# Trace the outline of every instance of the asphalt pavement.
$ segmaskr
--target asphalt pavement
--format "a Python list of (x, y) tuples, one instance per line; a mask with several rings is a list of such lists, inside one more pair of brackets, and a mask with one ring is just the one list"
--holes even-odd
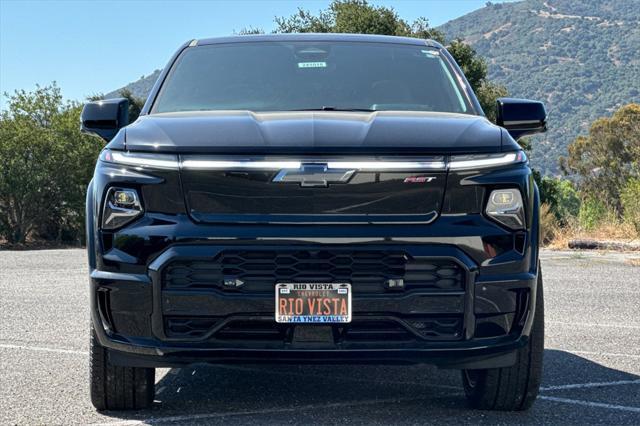
[(156, 401), (151, 409), (137, 412), (95, 412), (88, 398), (88, 284), (85, 251), (73, 250), (0, 251), (0, 424), (99, 424), (124, 425), (148, 423), (157, 424), (426, 424), (601, 424), (640, 425), (640, 279), (639, 254), (557, 252), (545, 251), (542, 255), (546, 310), (546, 344), (543, 389), (537, 402), (529, 412), (509, 413), (478, 411), (467, 408), (458, 372), (423, 366), (268, 366), (261, 365), (225, 366), (197, 365), (189, 368), (157, 370)]

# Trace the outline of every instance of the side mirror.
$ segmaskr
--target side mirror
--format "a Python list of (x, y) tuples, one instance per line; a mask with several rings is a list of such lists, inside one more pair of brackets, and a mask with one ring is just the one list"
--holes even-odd
[(81, 115), (81, 132), (101, 137), (103, 139), (108, 142), (115, 136), (120, 129), (128, 124), (129, 114), (129, 101), (124, 98), (116, 98), (89, 102), (84, 105)]
[(542, 102), (524, 99), (506, 98), (498, 98), (497, 104), (496, 124), (506, 129), (514, 139), (518, 139), (523, 136), (544, 132), (546, 131), (546, 121), (547, 115), (545, 107)]

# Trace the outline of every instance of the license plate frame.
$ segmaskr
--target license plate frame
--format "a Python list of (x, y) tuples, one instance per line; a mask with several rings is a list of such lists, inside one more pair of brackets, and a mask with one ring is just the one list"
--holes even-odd
[(301, 324), (343, 324), (350, 323), (352, 319), (352, 288), (350, 283), (277, 283), (275, 287), (275, 319), (276, 323)]

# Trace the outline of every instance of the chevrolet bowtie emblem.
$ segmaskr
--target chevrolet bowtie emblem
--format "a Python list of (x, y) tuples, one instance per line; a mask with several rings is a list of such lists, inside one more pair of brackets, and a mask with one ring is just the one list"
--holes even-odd
[(300, 168), (290, 169), (283, 169), (279, 171), (272, 181), (278, 183), (297, 183), (303, 187), (326, 187), (330, 184), (334, 184), (347, 183), (356, 170), (350, 169), (329, 169), (326, 164), (303, 164)]

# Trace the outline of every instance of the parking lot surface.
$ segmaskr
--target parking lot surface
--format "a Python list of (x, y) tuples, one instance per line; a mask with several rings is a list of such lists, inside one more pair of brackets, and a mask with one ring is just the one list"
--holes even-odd
[(217, 366), (197, 365), (189, 368), (157, 370), (156, 402), (151, 410), (123, 413), (113, 412), (97, 413), (90, 404), (88, 393), (88, 282), (85, 252), (81, 250), (48, 250), (44, 251), (0, 251), (0, 424), (7, 424), (224, 424), (496, 424), (640, 424), (640, 269), (636, 255), (544, 251), (542, 255), (546, 310), (546, 348), (542, 394), (530, 411), (522, 413), (501, 413), (467, 409), (458, 372), (422, 366), (273, 366), (265, 365)]

